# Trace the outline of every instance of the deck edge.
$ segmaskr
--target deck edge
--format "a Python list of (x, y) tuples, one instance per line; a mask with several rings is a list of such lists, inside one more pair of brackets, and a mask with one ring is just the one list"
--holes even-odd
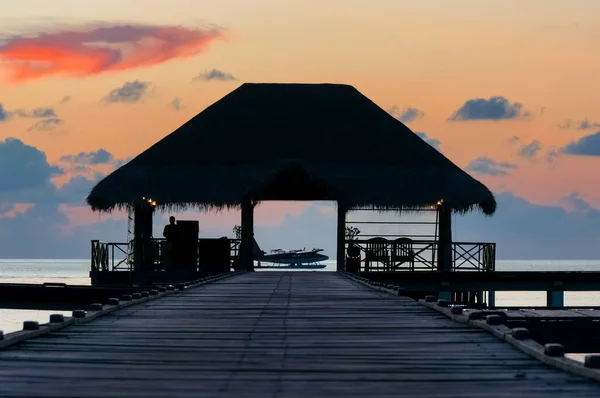
[[(600, 369), (595, 369), (587, 367), (580, 362), (566, 357), (553, 357), (546, 355), (544, 346), (537, 342), (531, 339), (518, 339), (513, 336), (513, 329), (503, 325), (490, 325), (485, 320), (477, 319), (469, 319), (468, 313), (454, 314), (448, 306), (441, 306), (436, 302), (428, 302), (420, 299), (417, 303), (436, 311), (459, 323), (465, 324), (472, 327), (484, 330), (498, 338), (510, 344), (526, 354), (543, 363), (558, 369), (564, 371), (596, 381), (600, 382)], [(392, 296), (402, 297), (401, 290), (394, 290), (402, 288), (394, 285), (390, 288), (386, 285), (363, 278), (341, 270), (341, 275), (355, 282), (371, 289), (389, 294)]]
[(115, 305), (106, 304), (102, 306), (102, 309), (97, 311), (89, 310), (91, 311), (84, 310), (85, 316), (80, 318), (74, 317), (65, 317), (63, 322), (57, 323), (48, 323), (39, 324), (39, 329), (35, 330), (20, 330), (6, 334), (0, 341), (0, 350), (4, 349), (24, 341), (30, 340), (49, 333), (63, 329), (69, 326), (83, 324), (110, 313), (124, 309), (132, 306), (152, 301), (184, 291), (188, 289), (192, 289), (211, 284), (238, 275), (243, 272), (236, 271), (196, 280), (182, 284), (181, 289), (176, 288), (153, 295), (149, 295), (150, 287), (148, 290), (148, 297), (143, 297), (129, 301), (120, 301)]
[(419, 300), (419, 304), (443, 314), (456, 322), (462, 323), (483, 330), (508, 343), (537, 360), (545, 364), (570, 373), (596, 381), (600, 383), (600, 369), (586, 367), (583, 363), (567, 357), (553, 357), (545, 354), (545, 347), (541, 344), (530, 338), (524, 339), (518, 339), (513, 336), (513, 329), (503, 325), (490, 325), (485, 320), (477, 319), (469, 319), (468, 314), (452, 314), (450, 308), (441, 306), (436, 303)]

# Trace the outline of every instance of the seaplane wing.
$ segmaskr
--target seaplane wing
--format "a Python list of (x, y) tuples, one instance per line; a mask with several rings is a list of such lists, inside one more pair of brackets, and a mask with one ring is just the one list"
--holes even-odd
[(267, 254), (259, 248), (257, 243), (255, 242), (254, 256), (256, 261), (278, 264), (284, 264), (292, 266), (299, 266), (307, 264), (314, 264), (328, 260), (329, 257), (321, 253), (323, 249), (312, 248), (312, 250), (300, 249), (285, 251), (281, 249), (270, 250), (270, 254)]

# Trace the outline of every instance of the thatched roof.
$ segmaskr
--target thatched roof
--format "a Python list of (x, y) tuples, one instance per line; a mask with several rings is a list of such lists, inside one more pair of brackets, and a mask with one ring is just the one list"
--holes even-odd
[(257, 200), (341, 200), (351, 208), (364, 207), (413, 209), (435, 204), (440, 198), (455, 211), (466, 211), (476, 207), (489, 215), (495, 211), (496, 203), (492, 193), (482, 184), (467, 174), (397, 120), (351, 86), (323, 84), (243, 84), (135, 158), (106, 177), (94, 187), (87, 199), (92, 209), (106, 211), (131, 204), (145, 196), (156, 200), (159, 208), (186, 207), (214, 208), (237, 207), (245, 196)]

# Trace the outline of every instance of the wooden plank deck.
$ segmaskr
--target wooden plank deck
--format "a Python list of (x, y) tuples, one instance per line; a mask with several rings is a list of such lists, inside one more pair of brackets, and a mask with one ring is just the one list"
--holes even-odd
[(600, 397), (600, 384), (549, 368), (483, 331), (455, 323), (443, 315), (407, 299), (376, 292), (335, 273), (257, 272), (239, 276), (115, 312), (83, 325), (73, 325), (0, 352), (0, 397), (7, 397), (289, 397), (547, 397)]

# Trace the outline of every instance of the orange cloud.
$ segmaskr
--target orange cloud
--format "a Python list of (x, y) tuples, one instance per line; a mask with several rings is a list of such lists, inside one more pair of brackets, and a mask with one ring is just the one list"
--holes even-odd
[(74, 76), (79, 77), (96, 75), (107, 72), (120, 71), (156, 65), (175, 59), (194, 56), (202, 52), (214, 41), (223, 37), (222, 31), (216, 28), (198, 29), (170, 26), (120, 25), (92, 27), (87, 30), (66, 30), (49, 33), (40, 33), (32, 37), (18, 36), (9, 38), (4, 44), (0, 45), (0, 56), (5, 62), (10, 84), (56, 75)]

